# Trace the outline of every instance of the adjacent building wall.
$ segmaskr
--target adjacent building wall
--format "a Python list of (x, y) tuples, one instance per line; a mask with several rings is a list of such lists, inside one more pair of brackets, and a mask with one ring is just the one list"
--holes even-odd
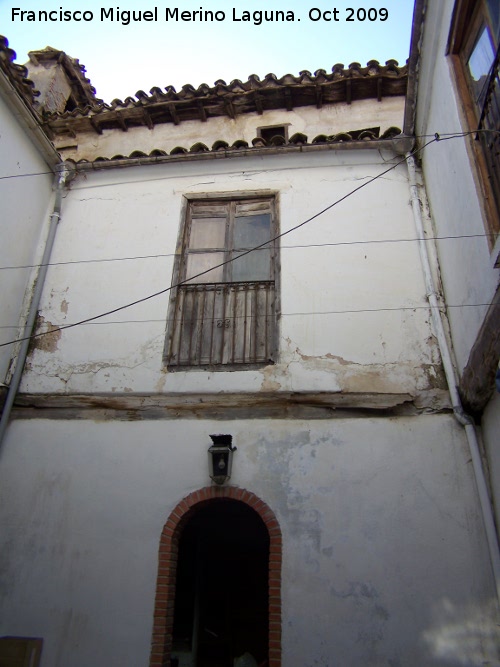
[[(2, 242), (0, 246), (0, 267), (29, 267), (1, 271), (2, 288), (0, 292), (0, 343), (18, 338), (20, 323), (25, 305), (30, 300), (26, 291), (32, 284), (33, 277), (30, 266), (37, 262), (39, 245), (47, 228), (50, 204), (52, 197), (52, 172), (33, 144), (32, 139), (20, 125), (11, 108), (0, 97), (0, 185), (0, 200), (2, 204)], [(13, 352), (13, 346), (0, 347), (0, 382), (5, 382), (7, 373)]]
[[(460, 138), (434, 143), (421, 152), (426, 186), (435, 225), (439, 236), (472, 236), (472, 238), (445, 239), (437, 242), (443, 280), (448, 304), (459, 305), (466, 303), (489, 304), (498, 285), (499, 271), (494, 269), (479, 198), (480, 194), (474, 179), (475, 172), (466, 147), (466, 138)], [(461, 103), (452, 78), (451, 64), (445, 56), (454, 1), (446, 0), (442, 3), (428, 3), (422, 47), (417, 112), (416, 134), (420, 136), (463, 132), (467, 130), (460, 112)], [(450, 308), (448, 312), (459, 370), (464, 368), (487, 308), (488, 307)]]
[[(499, 285), (499, 270), (493, 267), (497, 256), (490, 251), (494, 241), (487, 236), (487, 228), (482, 211), (481, 192), (476, 181), (477, 173), (466, 144), (467, 138), (460, 137), (434, 143), (421, 152), (425, 181), (436, 235), (443, 238), (437, 242), (438, 253), (453, 342), (459, 373), (464, 369), (484, 318)], [(420, 144), (424, 143), (435, 134), (461, 133), (468, 130), (461, 111), (461, 103), (446, 50), (454, 4), (453, 0), (446, 0), (439, 3), (427, 2), (419, 68), (416, 134), (421, 136)], [(492, 484), (497, 507), (500, 499), (500, 479), (498, 463), (498, 396), (495, 395), (485, 411), (481, 422), (486, 448), (489, 455)]]

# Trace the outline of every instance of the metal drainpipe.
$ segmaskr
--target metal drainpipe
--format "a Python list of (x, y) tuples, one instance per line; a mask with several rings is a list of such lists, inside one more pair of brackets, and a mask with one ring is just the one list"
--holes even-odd
[(455, 418), (464, 427), (470, 451), (488, 544), (491, 563), (496, 586), (497, 600), (500, 601), (500, 556), (497, 535), (486, 481), (475, 428), (472, 418), (467, 415), (463, 409), (457, 387), (457, 376), (441, 318), (438, 299), (430, 266), (424, 231), (416, 178), (416, 167), (414, 158), (409, 152), (406, 156), (413, 213), (419, 242), (420, 255), (424, 273), (427, 296), (431, 309), (432, 319), (437, 338)]
[(28, 315), (24, 329), (23, 338), (10, 384), (0, 422), (0, 449), (8, 425), (11, 412), (21, 380), (30, 342), (30, 337), (33, 332), (42, 293), (61, 212), (62, 191), (71, 172), (64, 163), (56, 181), (56, 193), (54, 206), (50, 221), (49, 230), (39, 272), (37, 277)]

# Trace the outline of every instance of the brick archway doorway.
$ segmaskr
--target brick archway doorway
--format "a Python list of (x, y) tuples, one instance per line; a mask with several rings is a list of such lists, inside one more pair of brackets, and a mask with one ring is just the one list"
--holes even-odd
[(174, 510), (165, 525), (160, 542), (159, 563), (150, 667), (169, 667), (176, 664), (197, 667), (232, 667), (234, 658), (246, 652), (250, 653), (262, 664), (271, 667), (281, 667), (281, 602), (280, 597), (282, 541), (278, 523), (272, 511), (262, 500), (247, 491), (230, 487), (208, 487), (187, 496)]

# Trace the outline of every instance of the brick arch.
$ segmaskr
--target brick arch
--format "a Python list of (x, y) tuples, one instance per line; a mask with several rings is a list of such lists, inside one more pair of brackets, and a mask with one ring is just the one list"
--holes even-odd
[(212, 486), (200, 489), (190, 494), (182, 500), (171, 513), (164, 527), (160, 538), (158, 572), (155, 601), (151, 653), (149, 667), (170, 667), (172, 644), (177, 564), (180, 536), (184, 527), (199, 509), (216, 499), (226, 498), (244, 503), (250, 507), (260, 516), (268, 531), (270, 541), (269, 548), (269, 612), (269, 667), (281, 667), (281, 585), (282, 539), (280, 527), (274, 514), (267, 504), (254, 494), (244, 489), (232, 487), (220, 487)]

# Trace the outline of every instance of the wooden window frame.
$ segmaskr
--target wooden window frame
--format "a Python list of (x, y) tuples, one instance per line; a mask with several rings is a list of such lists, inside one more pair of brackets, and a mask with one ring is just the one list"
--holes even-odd
[[(240, 191), (228, 193), (199, 193), (185, 195), (181, 212), (181, 221), (176, 249), (172, 281), (173, 288), (170, 294), (164, 356), (164, 363), (169, 370), (174, 372), (197, 370), (221, 371), (250, 370), (264, 367), (277, 361), (279, 335), (278, 329), (280, 308), (280, 248), (279, 239), (274, 240), (274, 237), (279, 235), (279, 201), (278, 192), (263, 190), (261, 191)], [(190, 363), (173, 361), (174, 341), (176, 335), (176, 317), (179, 293), (183, 286), (176, 287), (186, 279), (186, 267), (187, 249), (189, 240), (192, 206), (198, 203), (219, 204), (245, 203), (259, 200), (267, 201), (271, 212), (272, 246), (272, 271), (271, 280), (273, 292), (272, 316), (266, 318), (266, 326), (270, 329), (266, 337), (266, 350), (268, 354), (265, 359), (240, 361), (230, 360), (201, 363), (197, 360)], [(206, 283), (228, 289), (234, 286), (245, 287), (245, 283), (252, 284), (262, 282), (257, 280), (238, 282), (229, 281), (220, 283)], [(204, 283), (186, 283), (186, 287), (203, 287)], [(226, 270), (223, 280), (227, 280)]]
[[(454, 7), (447, 49), (455, 79), (456, 88), (461, 105), (460, 109), (464, 127), (471, 132), (478, 129), (480, 119), (477, 106), (473, 98), (467, 70), (467, 63), (483, 27), (488, 26), (493, 37), (494, 32), (489, 20), (487, 5), (487, 0), (457, 0)], [(496, 198), (491, 179), (490, 172), (485, 155), (484, 149), (476, 134), (471, 134), (466, 137), (466, 142), (472, 166), (472, 172), (480, 195), (480, 199), (490, 251), (494, 248), (496, 239), (500, 233), (500, 198)]]

